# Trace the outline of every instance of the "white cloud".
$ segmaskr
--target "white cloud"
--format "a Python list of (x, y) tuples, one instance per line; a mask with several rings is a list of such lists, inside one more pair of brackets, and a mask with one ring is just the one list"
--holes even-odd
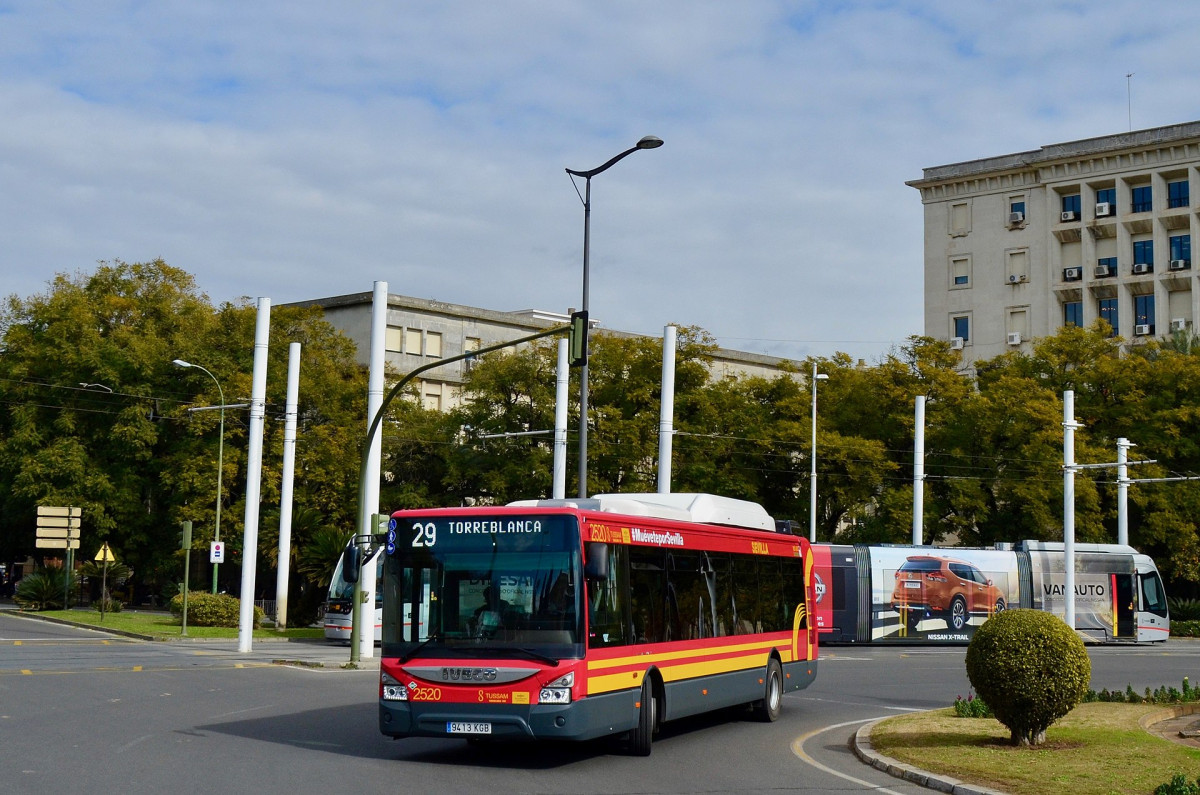
[(842, 351), (870, 359), (922, 329), (921, 210), (918, 194), (903, 184), (931, 166), (1125, 130), (1129, 108), (1125, 73), (1132, 72), (1132, 117), (1137, 128), (1195, 120), (1196, 67), (1189, 57), (1200, 8), (1162, 0), (1139, 3), (1135, 15), (1121, 4), (1010, 0), (1004, 3), (893, 2), (437, 3), (86, 3), (17, 3), (0, 9), (0, 215), (2, 292), (30, 296), (58, 273), (89, 269), (97, 259), (163, 259), (190, 272), (215, 301), (265, 294), (277, 303), (361, 291), (383, 278), (394, 292), (497, 309), (564, 309), (580, 304), (582, 208), (563, 168), (592, 168), (649, 133), (665, 139), (663, 149), (637, 153), (593, 181), (592, 311), (609, 327), (656, 333), (669, 321), (705, 326), (730, 347), (796, 357)]

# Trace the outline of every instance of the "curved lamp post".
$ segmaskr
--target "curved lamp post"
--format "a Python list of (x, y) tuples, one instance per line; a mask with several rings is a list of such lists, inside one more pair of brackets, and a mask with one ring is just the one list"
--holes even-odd
[[(224, 423), (224, 417), (225, 401), (222, 388), (217, 378), (208, 370), (200, 365), (190, 363), (181, 359), (176, 359), (171, 363), (180, 368), (196, 368), (207, 374), (214, 382), (218, 388), (220, 399), (220, 411), (217, 482), (214, 538), (214, 542), (220, 541), (221, 497), (222, 485), (223, 455)], [(212, 593), (217, 594), (218, 578), (218, 563), (213, 563)]]
[(817, 395), (817, 385), (819, 381), (828, 379), (828, 374), (817, 373), (817, 365), (814, 361), (812, 369), (811, 385), (812, 395), (812, 441), (810, 457), (811, 464), (810, 487), (810, 516), (809, 539), (811, 543), (816, 541), (817, 478), (816, 465)]
[[(643, 149), (654, 149), (662, 146), (664, 141), (654, 136), (645, 136), (638, 141), (636, 145), (615, 156), (600, 166), (589, 170), (574, 170), (567, 167), (566, 172), (573, 177), (583, 177), (585, 181), (585, 191), (581, 198), (584, 208), (584, 225), (582, 310), (586, 317), (589, 307), (590, 224), (591, 201), (590, 196), (591, 178), (605, 171), (630, 154)], [(584, 499), (587, 495), (588, 365), (585, 359), (581, 369), (580, 415), (579, 496)]]

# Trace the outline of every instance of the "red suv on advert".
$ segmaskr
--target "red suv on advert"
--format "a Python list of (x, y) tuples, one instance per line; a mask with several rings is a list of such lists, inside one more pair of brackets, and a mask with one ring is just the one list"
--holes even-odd
[(1006, 604), (1002, 593), (974, 564), (955, 559), (920, 555), (908, 557), (895, 574), (895, 586), (892, 598), (892, 607), (906, 616), (909, 629), (914, 629), (921, 620), (930, 617), (943, 617), (951, 630), (960, 631), (966, 626), (971, 615), (989, 615), (1006, 609)]

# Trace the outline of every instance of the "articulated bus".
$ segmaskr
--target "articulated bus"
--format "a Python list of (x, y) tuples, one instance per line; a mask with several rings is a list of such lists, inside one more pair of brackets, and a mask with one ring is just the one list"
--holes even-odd
[[(816, 619), (822, 643), (857, 643), (960, 644), (969, 642), (974, 630), (996, 612), (1012, 607), (1040, 609), (1065, 617), (1065, 556), (1062, 543), (1024, 541), (991, 549), (892, 545), (813, 545), (817, 571)], [(1138, 643), (1164, 641), (1170, 636), (1167, 602), (1161, 579), (1152, 559), (1127, 545), (1075, 544), (1075, 627), (1088, 641), (1098, 643)]]
[[(344, 555), (339, 557), (331, 580), (323, 622), (325, 639), (348, 643), (351, 639), (352, 627), (352, 601), (355, 585), (346, 581), (343, 575)], [(377, 643), (381, 636), (382, 604), (381, 595), (375, 587), (384, 561), (381, 547), (362, 566), (362, 589), (366, 600), (364, 604), (374, 604), (374, 619), (373, 623), (374, 639)], [(363, 610), (364, 617), (370, 615), (369, 611)]]
[(384, 735), (511, 739), (585, 739), (624, 734), (632, 754), (649, 755), (654, 734), (664, 721), (735, 705), (749, 704), (761, 719), (773, 722), (781, 711), (783, 693), (807, 687), (817, 674), (817, 636), (812, 614), (814, 560), (806, 539), (780, 532), (761, 505), (698, 494), (633, 494), (521, 502), (502, 507), (407, 510), (393, 514), (387, 537), (379, 586), (384, 598), (379, 697), (379, 728)]

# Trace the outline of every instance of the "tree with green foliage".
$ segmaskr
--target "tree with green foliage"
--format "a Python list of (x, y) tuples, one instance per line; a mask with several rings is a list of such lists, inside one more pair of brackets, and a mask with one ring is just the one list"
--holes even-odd
[(1087, 691), (1091, 673), (1090, 659), (1081, 639), (1064, 621), (1051, 613), (1029, 609), (1013, 609), (996, 614), (976, 630), (969, 644), (965, 660), (967, 673), (972, 686), (1002, 724), (1009, 728), (1013, 745), (1037, 745), (1044, 742), (1046, 729), (1080, 703)]

